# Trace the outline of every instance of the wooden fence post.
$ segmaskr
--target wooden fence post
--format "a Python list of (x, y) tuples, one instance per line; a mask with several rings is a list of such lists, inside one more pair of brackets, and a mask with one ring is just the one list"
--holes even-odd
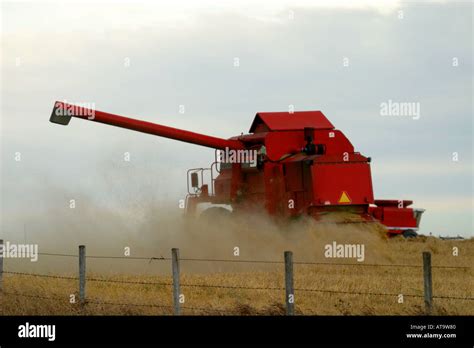
[(83, 305), (85, 304), (86, 289), (86, 248), (84, 245), (80, 245), (79, 248), (79, 294), (80, 304)]
[(432, 289), (432, 282), (431, 259), (431, 252), (423, 252), (423, 266), (424, 288), (424, 298), (426, 314), (430, 314), (432, 310), (432, 298), (433, 294)]
[(3, 239), (0, 239), (0, 292), (3, 291), (3, 271), (4, 249), (4, 244)]
[(181, 311), (180, 306), (180, 278), (179, 255), (179, 249), (177, 248), (173, 248), (172, 251), (172, 266), (173, 288), (173, 294), (174, 310), (174, 314), (176, 315), (180, 315)]
[(285, 275), (286, 305), (286, 315), (294, 315), (294, 294), (293, 271), (293, 255), (291, 251), (284, 251), (285, 267)]

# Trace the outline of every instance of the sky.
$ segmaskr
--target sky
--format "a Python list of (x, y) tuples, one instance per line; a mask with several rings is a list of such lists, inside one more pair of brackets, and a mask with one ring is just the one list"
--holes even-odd
[[(89, 102), (100, 110), (225, 138), (247, 132), (255, 114), (262, 111), (321, 110), (337, 128), (343, 131), (359, 152), (372, 158), (372, 176), (376, 198), (412, 199), (415, 207), (426, 209), (419, 232), (426, 234), (473, 236), (473, 218), (472, 3), (448, 1), (182, 1), (121, 1), (117, 4), (106, 1), (2, 1), (1, 6), (1, 227), (11, 237), (24, 233), (25, 223), (32, 232), (48, 214), (60, 214), (74, 198), (79, 206), (87, 204), (138, 215), (144, 204), (179, 201), (186, 194), (186, 172), (187, 168), (208, 166), (214, 157), (214, 150), (75, 119), (66, 128), (48, 122), (54, 101), (65, 100), (72, 103)], [(420, 111), (418, 116), (387, 116), (381, 114), (381, 104), (390, 102), (415, 103)], [(124, 161), (124, 152), (130, 153), (130, 162)]]

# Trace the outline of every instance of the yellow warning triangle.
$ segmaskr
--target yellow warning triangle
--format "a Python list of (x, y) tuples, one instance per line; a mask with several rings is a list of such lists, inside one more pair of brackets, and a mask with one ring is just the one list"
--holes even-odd
[(346, 191), (343, 191), (339, 200), (338, 203), (350, 203), (352, 202)]

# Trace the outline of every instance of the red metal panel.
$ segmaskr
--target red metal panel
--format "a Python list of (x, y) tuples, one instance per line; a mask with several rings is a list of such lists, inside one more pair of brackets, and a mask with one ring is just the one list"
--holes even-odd
[(283, 170), (281, 164), (267, 163), (264, 168), (265, 196), (265, 207), (268, 213), (271, 215), (283, 216), (287, 204), (286, 199), (285, 184), (283, 176)]
[(303, 174), (303, 162), (295, 162), (284, 165), (284, 169), (286, 185), (286, 191), (304, 191)]
[[(286, 201), (287, 205), (286, 210), (288, 215), (297, 215), (306, 212), (308, 206), (312, 203), (311, 189), (312, 185), (311, 180), (311, 165), (302, 161), (297, 162), (291, 162), (283, 165), (287, 192)], [(291, 208), (289, 204), (289, 199), (293, 200)]]
[(417, 222), (415, 218), (413, 213), (413, 209), (409, 208), (384, 207), (382, 207), (383, 213), (383, 220), (381, 221), (384, 225), (388, 227), (415, 228), (417, 227)]
[(214, 185), (215, 192), (216, 196), (220, 199), (223, 199), (230, 200), (230, 193), (232, 174), (232, 170), (230, 169), (226, 169), (228, 170), (222, 170), (215, 180)]
[[(314, 199), (314, 204), (319, 205), (360, 205), (372, 203), (374, 202), (370, 169), (369, 163), (359, 163), (342, 162), (338, 163), (316, 164), (312, 166), (313, 189)], [(351, 203), (340, 203), (343, 192), (349, 197)]]
[(248, 173), (244, 174), (245, 192), (247, 194), (263, 193), (265, 192), (264, 179), (263, 171), (256, 171), (258, 172)]
[[(307, 142), (304, 138), (304, 131), (299, 131), (274, 132), (266, 133), (265, 144), (269, 158), (273, 160), (278, 160), (283, 156), (289, 154), (295, 154), (300, 152)], [(316, 144), (323, 144), (325, 147), (325, 155), (330, 156), (337, 155), (337, 161), (343, 160), (344, 153), (351, 154), (354, 152), (354, 147), (341, 131), (335, 130), (331, 131), (323, 130), (321, 131), (316, 131), (314, 142)], [(333, 132), (332, 137), (328, 134)]]
[(241, 185), (242, 187), (242, 179), (243, 177), (242, 172), (242, 168), (241, 163), (232, 163), (232, 167), (231, 171), (232, 175), (231, 180), (230, 197), (232, 201), (234, 201), (239, 200), (242, 194)]
[[(335, 129), (332, 124), (321, 111), (301, 111), (292, 113), (286, 112), (263, 112), (257, 113), (252, 124), (249, 132), (252, 133), (256, 130), (257, 126), (263, 123), (269, 130), (273, 131), (296, 130), (303, 130), (304, 128), (325, 129)], [(261, 131), (266, 131), (266, 129), (262, 127)]]
[(265, 143), (267, 155), (271, 160), (275, 161), (280, 160), (282, 156), (289, 154), (301, 152), (301, 149), (305, 146), (306, 142), (303, 135), (303, 131), (289, 131), (287, 132), (272, 132), (268, 133), (265, 139)]
[(350, 153), (354, 152), (354, 147), (344, 134), (339, 130), (319, 130), (315, 131), (314, 144), (324, 144), (326, 149), (325, 155), (332, 155), (337, 154), (342, 156), (345, 152)]

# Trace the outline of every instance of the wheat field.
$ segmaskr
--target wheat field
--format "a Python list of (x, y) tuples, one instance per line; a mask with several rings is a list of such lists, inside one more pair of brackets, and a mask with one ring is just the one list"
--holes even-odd
[[(391, 267), (336, 265), (312, 265), (294, 264), (295, 312), (300, 315), (421, 315), (425, 313), (423, 296), (422, 251), (431, 251), (433, 266), (467, 266), (467, 268), (433, 268), (434, 315), (474, 315), (473, 270), (474, 240), (442, 240), (432, 237), (419, 237), (411, 240), (399, 237), (388, 239), (378, 234), (374, 237), (379, 250), (383, 250), (383, 258), (368, 259), (366, 263), (416, 265), (421, 267)], [(42, 278), (4, 273), (3, 292), (0, 296), (0, 314), (5, 315), (173, 315), (172, 286), (152, 284), (127, 284), (102, 281), (87, 281), (87, 302), (83, 307), (77, 303), (70, 303), (71, 294), (78, 298), (78, 280), (72, 279)], [(198, 268), (181, 261), (181, 292), (184, 296), (182, 315), (285, 315), (284, 264), (263, 264), (242, 263), (209, 267), (206, 261)], [(170, 274), (131, 274), (125, 270), (108, 275), (88, 273), (87, 278), (119, 281), (138, 282), (171, 283)], [(226, 286), (260, 288), (251, 290), (247, 289), (226, 288)], [(467, 298), (472, 300), (438, 298), (436, 296)], [(62, 273), (61, 276), (78, 276), (72, 273)], [(458, 249), (458, 256), (453, 256), (453, 247)], [(162, 261), (167, 269), (171, 267), (168, 261)], [(210, 285), (215, 287), (200, 287), (191, 285)], [(295, 253), (295, 261), (303, 261)], [(300, 289), (313, 289), (319, 291), (304, 291)], [(404, 294), (402, 302), (399, 294)]]

